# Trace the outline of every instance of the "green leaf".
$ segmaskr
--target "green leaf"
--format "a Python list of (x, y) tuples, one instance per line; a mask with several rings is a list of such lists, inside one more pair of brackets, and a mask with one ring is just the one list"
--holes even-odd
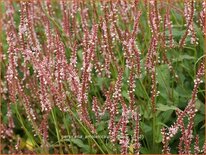
[[(181, 37), (185, 32), (185, 30), (179, 30), (174, 28), (172, 32), (174, 38), (181, 38)], [(166, 36), (169, 37), (169, 34), (170, 36), (168, 29), (166, 32)]]
[(98, 124), (97, 128), (97, 132), (103, 131), (105, 128), (105, 121), (102, 121)]
[(127, 91), (125, 90), (123, 90), (122, 93), (123, 97), (127, 99), (128, 100), (129, 100), (129, 96)]
[(142, 130), (144, 133), (148, 133), (152, 131), (152, 127), (142, 122), (140, 122), (140, 126)]
[[(204, 110), (204, 104), (198, 99), (196, 99), (195, 103), (195, 107), (197, 110), (201, 110), (202, 107)], [(203, 114), (204, 114), (204, 113), (203, 112)]]
[(142, 147), (141, 146), (140, 151), (142, 154), (149, 154), (150, 152), (148, 148)]
[(175, 110), (178, 108), (174, 106), (172, 106), (162, 104), (158, 104), (157, 106), (157, 110), (162, 111)]
[(192, 56), (186, 55), (180, 55), (179, 57), (173, 60), (173, 62), (182, 62), (184, 60), (192, 60), (196, 59)]
[(205, 115), (205, 107), (204, 109), (205, 105), (201, 102), (201, 104), (200, 102), (201, 106), (199, 110), (201, 114)]
[(196, 114), (196, 115), (194, 119), (194, 126), (197, 126), (200, 122), (204, 121), (204, 115), (200, 114)]
[[(171, 110), (167, 110), (167, 112), (160, 112), (162, 113), (161, 116), (162, 119), (161, 119), (163, 123), (165, 123), (170, 120), (173, 119), (175, 119), (171, 117), (171, 116), (173, 112), (173, 110), (169, 109)], [(163, 125), (163, 124), (162, 123), (162, 125)]]
[(89, 146), (84, 144), (82, 141), (83, 140), (77, 139), (71, 139), (71, 141), (79, 147), (85, 150), (85, 151), (89, 151)]
[(161, 66), (157, 67), (157, 80), (159, 84), (160, 87), (165, 89), (166, 88), (168, 89), (169, 88), (170, 76), (168, 65), (159, 65)]

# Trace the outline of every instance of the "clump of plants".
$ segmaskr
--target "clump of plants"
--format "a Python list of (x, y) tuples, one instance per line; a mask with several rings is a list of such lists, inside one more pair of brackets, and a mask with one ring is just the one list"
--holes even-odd
[(144, 154), (153, 153), (195, 154), (206, 153), (204, 115), (205, 117), (204, 104), (205, 100), (204, 75), (205, 68), (204, 63), (204, 50), (205, 18), (206, 2), (187, 0), (181, 2), (150, 0), (123, 0), (111, 1), (81, 0), (61, 1), (52, 0), (12, 1), (8, 0), (1, 3), (3, 16), (2, 39), (3, 51), (1, 55), (1, 153), (21, 153), (76, 154), (80, 153), (89, 154)]

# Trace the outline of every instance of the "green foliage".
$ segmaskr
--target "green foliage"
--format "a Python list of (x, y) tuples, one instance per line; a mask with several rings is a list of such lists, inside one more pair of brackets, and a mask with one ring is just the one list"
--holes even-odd
[[(171, 63), (173, 71), (170, 70), (168, 64), (161, 63), (157, 63), (155, 72), (156, 74), (157, 89), (159, 93), (155, 100), (156, 106), (156, 113), (153, 113), (151, 105), (151, 85), (152, 83), (150, 74), (145, 69), (146, 56), (152, 35), (147, 20), (148, 20), (147, 11), (144, 7), (144, 3), (142, 0), (138, 6), (142, 11), (139, 24), (139, 32), (136, 38), (136, 42), (141, 52), (141, 77), (135, 81), (135, 106), (139, 106), (141, 118), (140, 125), (140, 141), (142, 145), (140, 149), (140, 153), (145, 154), (158, 153), (162, 153), (162, 139), (161, 128), (170, 126), (176, 121), (177, 117), (175, 111), (178, 109), (184, 110), (190, 99), (194, 85), (194, 81), (199, 62), (201, 61), (204, 51), (204, 38), (199, 24), (195, 23), (195, 31), (199, 40), (199, 45), (191, 45), (189, 37), (186, 40), (186, 44), (183, 48), (179, 48), (178, 44), (185, 31), (184, 20), (182, 15), (172, 9), (171, 14), (171, 18), (173, 25), (172, 33), (175, 44), (174, 48), (163, 48), (159, 46), (157, 53), (160, 61), (164, 60), (162, 54), (164, 53)], [(88, 95), (89, 102), (87, 109), (97, 133), (92, 133), (86, 124), (82, 123), (79, 114), (79, 110), (74, 97), (69, 87), (66, 82), (67, 97), (72, 99), (68, 101), (73, 103), (77, 106), (70, 107), (66, 113), (62, 112), (58, 107), (54, 106), (48, 116), (48, 134), (49, 136), (47, 145), (43, 146), (44, 142), (42, 136), (37, 133), (41, 121), (35, 123), (28, 120), (26, 111), (21, 98), (18, 98), (18, 102), (11, 104), (12, 117), (15, 125), (13, 137), (10, 138), (14, 140), (11, 147), (14, 147), (18, 139), (20, 139), (20, 149), (24, 151), (30, 150), (36, 153), (69, 153), (76, 154), (80, 153), (91, 154), (118, 154), (121, 147), (119, 143), (114, 144), (109, 140), (108, 127), (110, 116), (107, 110), (99, 122), (92, 111), (92, 100), (93, 96), (97, 97), (99, 103), (102, 108), (106, 99), (104, 90), (108, 90), (111, 84), (114, 85), (118, 76), (118, 70), (113, 61), (111, 66), (111, 79), (104, 76), (99, 77), (93, 69), (91, 77), (92, 82), (89, 86)], [(81, 27), (76, 38), (68, 38), (60, 25), (60, 21), (62, 14), (58, 1), (52, 1), (52, 7), (55, 14), (51, 17), (45, 12), (50, 22), (52, 29), (60, 32), (60, 37), (66, 50), (66, 58), (68, 62), (71, 57), (72, 50), (68, 42), (69, 39), (74, 39), (78, 42), (83, 38), (83, 32)], [(204, 86), (199, 88), (198, 96), (195, 103), (196, 109), (198, 110), (194, 120), (194, 133), (199, 135), (200, 146), (202, 147), (204, 142), (204, 118), (205, 113), (204, 108), (204, 98), (205, 94)], [(122, 44), (116, 41), (113, 48), (113, 52), (118, 63), (118, 66), (124, 69), (123, 80), (121, 90), (121, 94), (128, 106), (130, 98), (128, 94), (128, 90), (129, 86), (127, 82), (130, 74), (128, 67), (125, 67), (125, 61)], [(1, 78), (5, 84), (5, 78), (8, 62), (8, 45), (5, 30), (2, 33), (3, 53), (6, 58), (1, 64)], [(7, 116), (9, 100), (6, 92), (1, 101), (1, 105), (2, 123), (8, 127), (9, 121)], [(34, 29), (42, 46), (47, 40), (44, 29), (42, 23), (38, 23)], [(77, 52), (77, 70), (80, 77), (81, 75), (81, 68), (83, 64), (83, 48), (78, 45)], [(176, 148), (179, 144), (180, 132), (170, 142), (171, 153), (178, 153)], [(15, 10), (14, 18), (16, 27), (18, 27), (20, 22), (20, 15), (18, 11), (20, 8), (18, 2), (12, 2)], [(133, 22), (127, 25), (124, 22), (120, 16), (117, 25), (123, 31), (125, 30), (132, 31), (133, 26)], [(40, 119), (43, 119), (39, 101), (30, 103)], [(89, 14), (89, 28), (92, 28), (92, 21), (95, 17), (93, 8), (91, 2), (88, 2)], [(134, 121), (127, 126), (129, 130), (128, 135), (132, 140), (133, 134)], [(99, 49), (96, 50), (98, 61), (103, 63), (104, 61), (100, 53)], [(29, 63), (28, 67), (31, 76), (36, 74), (32, 65)], [(95, 3), (98, 10), (97, 14), (101, 17), (104, 13), (100, 11), (100, 3)], [(17, 68), (19, 79), (23, 79), (24, 75), (20, 68)], [(78, 23), (81, 23), (81, 16), (79, 10), (76, 16)], [(133, 142), (131, 141), (129, 145), (130, 152), (133, 152)], [(9, 153), (9, 148), (5, 147), (2, 153)], [(181, 2), (177, 7), (183, 11), (183, 6)], [(26, 94), (32, 98), (32, 95), (28, 88)], [(169, 37), (169, 31), (165, 30), (166, 37)], [(11, 144), (5, 140), (4, 145)], [(121, 118), (118, 114), (116, 121)], [(119, 112), (122, 112), (120, 105)], [(99, 34), (102, 30), (98, 29)], [(130, 15), (131, 20), (134, 18)], [(101, 19), (94, 19), (98, 21)]]

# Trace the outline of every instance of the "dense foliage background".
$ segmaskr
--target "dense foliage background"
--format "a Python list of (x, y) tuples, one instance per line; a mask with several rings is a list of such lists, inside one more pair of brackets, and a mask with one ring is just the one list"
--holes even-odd
[(204, 130), (204, 101), (205, 91), (203, 78), (204, 72), (203, 58), (204, 54), (204, 24), (206, 4), (200, 1), (189, 0), (181, 1), (136, 0), (98, 1), (93, 0), (83, 1), (58, 1), (54, 0), (42, 1), (33, 0), (24, 2), (7, 0), (1, 3), (1, 7), (3, 14), (3, 29), (2, 36), (3, 49), (1, 65), (1, 137), (2, 153), (89, 153), (124, 154), (173, 153), (177, 154), (202, 153), (206, 150), (203, 146), (205, 137)]

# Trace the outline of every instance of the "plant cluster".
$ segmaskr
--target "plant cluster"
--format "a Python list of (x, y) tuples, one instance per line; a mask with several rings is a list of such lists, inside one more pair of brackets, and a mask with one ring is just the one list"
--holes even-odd
[(1, 116), (2, 120), (1, 131), (2, 153), (100, 153), (107, 154), (115, 153), (128, 154), (165, 153), (193, 154), (206, 153), (206, 144), (204, 140), (204, 110), (205, 94), (203, 77), (205, 69), (203, 61), (205, 20), (206, 3), (193, 0), (185, 0), (181, 2), (150, 0), (133, 0), (99, 1), (91, 0), (85, 1), (77, 0), (65, 1), (48, 0), (42, 1), (37, 0), (27, 1), (16, 1), (7, 0), (0, 5), (3, 11), (3, 31), (2, 35), (3, 47), (1, 66)]

